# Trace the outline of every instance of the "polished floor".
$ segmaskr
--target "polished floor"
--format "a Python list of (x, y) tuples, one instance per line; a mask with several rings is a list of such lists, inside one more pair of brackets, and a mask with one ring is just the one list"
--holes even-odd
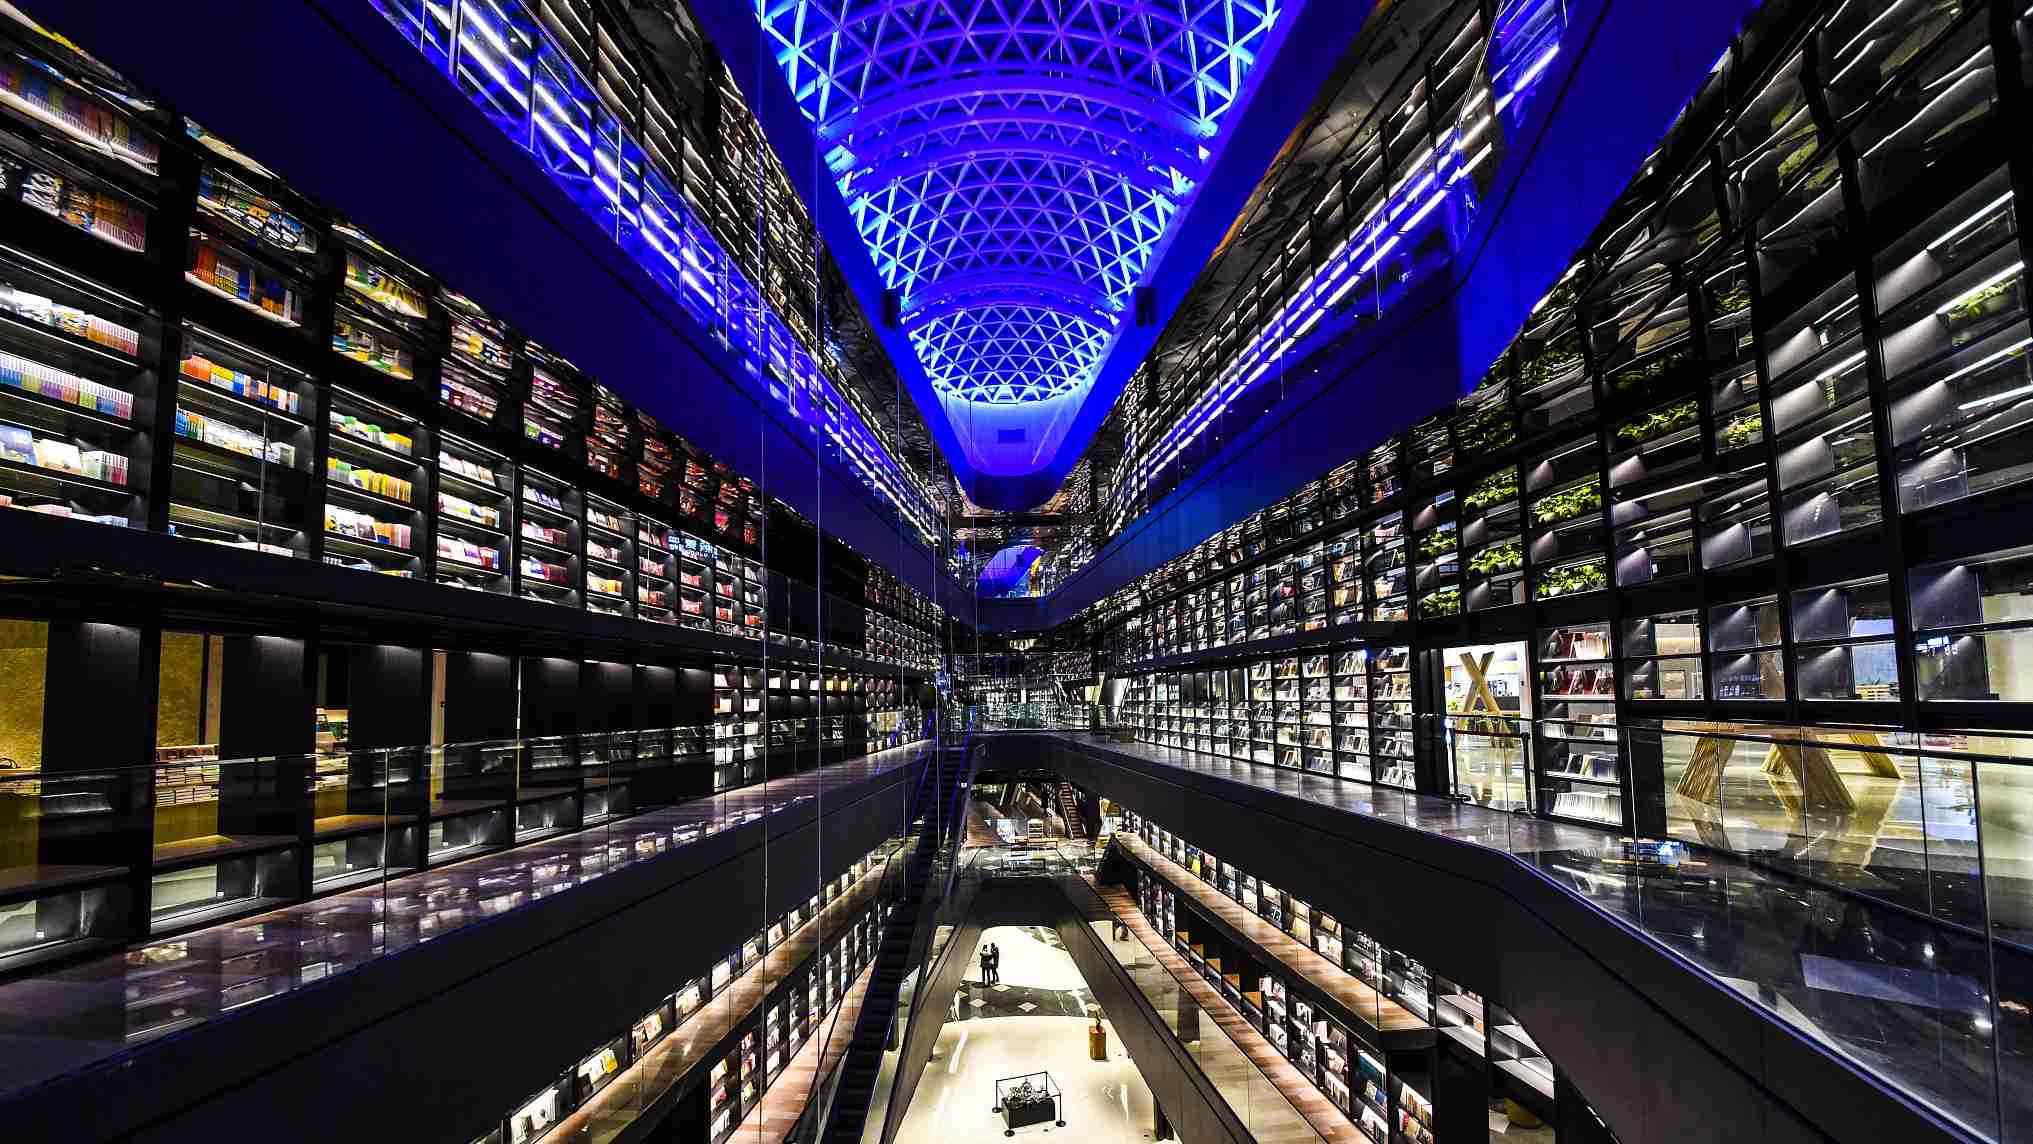
[(381, 959), (751, 821), (821, 799), (828, 793), (915, 763), (933, 747), (919, 743), (717, 796), (685, 802), (607, 824), (200, 930), (0, 985), (0, 1094), (98, 1063)]
[[(1986, 941), (1986, 934), (1855, 890), (1725, 854), (1700, 852), (1673, 869), (1642, 869), (1627, 861), (1618, 832), (1488, 809), (1464, 803), (1150, 744), (1101, 742), (1083, 734), (1037, 732), (1067, 741), (1081, 751), (1116, 755), (1138, 763), (1174, 768), (1506, 852), (1548, 880), (1638, 931), (1803, 1033), (1986, 1137), (2033, 1138), (2033, 955), (2009, 943)], [(1812, 852), (1816, 837), (1791, 838), (1792, 852)]]
[(1136, 1144), (1152, 1140), (1153, 1106), (1150, 1092), (1105, 1020), (1110, 1049), (1106, 1062), (1088, 1059), (1088, 1022), (1080, 1018), (1021, 1016), (947, 1024), (941, 1031), (936, 1048), (899, 1127), (895, 1144), (1001, 1144), (1006, 1126), (994, 1103), (997, 1080), (1047, 1072), (1062, 1095), (1063, 1129), (1050, 1122), (1017, 1129), (1017, 1137), (1056, 1138), (1079, 1144)]

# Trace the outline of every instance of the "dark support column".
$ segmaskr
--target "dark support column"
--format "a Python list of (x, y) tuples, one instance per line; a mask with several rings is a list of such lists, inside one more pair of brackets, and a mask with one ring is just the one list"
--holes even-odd
[(1488, 1115), (1489, 1083), (1488, 1066), (1479, 1058), (1473, 1058), (1443, 1042), (1438, 1053), (1438, 1065), (1435, 1076), (1434, 1108), (1436, 1144), (1486, 1144), (1488, 1137)]
[(358, 645), (347, 648), (347, 689), (349, 720), (349, 744), (356, 748), (387, 748), (412, 746), (428, 741), (430, 724), (427, 654), (423, 649), (385, 645)]
[(430, 653), (424, 649), (384, 645), (346, 646), (343, 678), (348, 716), (349, 765), (346, 813), (382, 817), (386, 824), (380, 833), (347, 839), (348, 859), (364, 867), (406, 868), (422, 864), (428, 787), (425, 780), (431, 725)]
[[(126, 867), (128, 874), (100, 910), (80, 914), (79, 901), (65, 894), (37, 904), (38, 929), (56, 934), (77, 928), (110, 938), (146, 936), (153, 839), (153, 719), (155, 644), (136, 628), (108, 624), (61, 621), (48, 625), (42, 737), (42, 775), (36, 861), (45, 865)], [(59, 812), (101, 806), (85, 814)]]
[[(316, 667), (302, 638), (267, 635), (233, 635), (224, 639), (219, 729), (220, 769), (217, 833), (235, 841), (279, 838), (310, 839), (313, 827), (311, 754), (315, 746)], [(272, 898), (296, 897), (309, 887), (310, 847), (298, 844), (291, 853), (272, 852), (251, 862), (242, 860), (220, 863), (221, 893), (229, 897), (243, 894)]]
[(524, 657), (521, 661), (521, 767), (516, 810), (516, 831), (520, 840), (527, 832), (574, 827), (582, 820), (582, 785), (575, 737), (595, 720), (582, 711), (582, 665), (579, 660), (548, 657)]
[(444, 740), (448, 743), (514, 738), (518, 734), (514, 659), (507, 656), (477, 652), (449, 652), (447, 656), (445, 693)]

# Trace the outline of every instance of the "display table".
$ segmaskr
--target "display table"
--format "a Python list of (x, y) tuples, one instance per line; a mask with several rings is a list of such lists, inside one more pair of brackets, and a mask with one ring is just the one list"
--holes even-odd
[(1061, 1091), (1047, 1071), (994, 1081), (996, 1104), (992, 1111), (1002, 1114), (1005, 1124), (1005, 1136), (1013, 1136), (1017, 1128), (1051, 1122), (1057, 1127), (1065, 1127), (1065, 1122), (1061, 1116)]

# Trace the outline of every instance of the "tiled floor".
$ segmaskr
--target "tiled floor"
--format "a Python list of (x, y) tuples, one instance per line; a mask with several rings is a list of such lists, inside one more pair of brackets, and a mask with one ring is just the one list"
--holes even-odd
[(1016, 1130), (1016, 1139), (1060, 1140), (1072, 1144), (1140, 1144), (1151, 1139), (1153, 1105), (1149, 1090), (1106, 1021), (1110, 1047), (1107, 1061), (1091, 1061), (1087, 1054), (1088, 1022), (1066, 1017), (1014, 1017), (946, 1025), (898, 1129), (896, 1144), (1005, 1144), (1003, 1117), (993, 1111), (996, 1080), (1047, 1071), (1062, 1092), (1063, 1129), (1049, 1122)]
[[(1641, 932), (1819, 1042), (1986, 1136), (1999, 1137), (1999, 1106), (2016, 1133), (2033, 1130), (2033, 956), (2015, 946), (1872, 899), (1866, 886), (1853, 893), (1709, 851), (1676, 869), (1642, 872), (1625, 862), (1618, 832), (1496, 811), (1446, 799), (1143, 743), (1104, 743), (1084, 735), (1036, 732), (1068, 741), (1075, 750), (1111, 754), (1283, 795), (1296, 800), (1505, 851), (1556, 885)], [(1783, 852), (1812, 852), (1814, 837), (1775, 842)]]
[(933, 748), (920, 743), (709, 798), (690, 801), (600, 826), (228, 923), (0, 985), (0, 1093), (85, 1067), (365, 964), (697, 841), (712, 833), (822, 798), (824, 794), (912, 764)]

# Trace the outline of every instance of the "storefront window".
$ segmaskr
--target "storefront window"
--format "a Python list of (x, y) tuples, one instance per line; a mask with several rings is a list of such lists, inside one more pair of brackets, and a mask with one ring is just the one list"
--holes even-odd
[(1444, 656), (1448, 737), (1455, 792), (1481, 805), (1504, 809), (1527, 809), (1533, 801), (1528, 773), (1530, 701), (1526, 644), (1516, 643), (1459, 646), (1446, 649)]

